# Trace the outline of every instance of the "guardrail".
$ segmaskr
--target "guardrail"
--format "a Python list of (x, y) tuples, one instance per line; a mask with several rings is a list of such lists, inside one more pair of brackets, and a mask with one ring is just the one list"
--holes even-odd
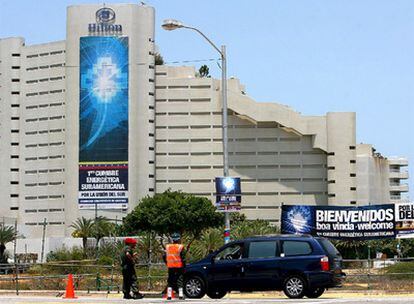
[(406, 263), (414, 262), (414, 257), (400, 258), (395, 258), (359, 259), (343, 259), (343, 270), (347, 275), (345, 283), (345, 288), (356, 289), (371, 289), (390, 290), (394, 291), (398, 290), (409, 291), (414, 291), (414, 265), (411, 263), (406, 265), (411, 267), (405, 268), (404, 272), (393, 270), (392, 265), (399, 264), (402, 266)]
[[(0, 264), (0, 289), (7, 290), (15, 290), (17, 296), (21, 290), (64, 290), (66, 285), (66, 280), (69, 273), (73, 275), (75, 289), (85, 290), (89, 292), (93, 290), (100, 291), (115, 292), (119, 293), (122, 285), (122, 276), (120, 266), (112, 265), (85, 264), (79, 263), (39, 263), (33, 264), (21, 263), (19, 264)], [(144, 290), (162, 290), (166, 284), (167, 274), (167, 270), (165, 264), (161, 263), (155, 263), (145, 264), (141, 263), (136, 265), (137, 277), (140, 284), (140, 288)]]
[[(50, 290), (61, 291), (65, 289), (67, 276), (69, 273), (73, 274), (75, 288), (79, 290), (92, 291), (120, 292), (122, 284), (122, 276), (119, 266), (111, 265), (85, 264), (79, 263), (56, 263), (18, 264), (0, 264), (0, 289), (14, 290), (17, 296), (21, 290)], [(414, 258), (373, 259), (343, 259), (343, 270), (347, 275), (344, 285), (345, 289), (355, 289), (366, 290), (373, 289), (414, 291), (414, 265), (413, 272), (389, 272), (390, 266), (399, 263), (414, 262)], [(137, 265), (137, 276), (140, 283), (140, 290), (146, 290), (161, 291), (166, 287), (167, 270), (164, 263), (142, 263)]]

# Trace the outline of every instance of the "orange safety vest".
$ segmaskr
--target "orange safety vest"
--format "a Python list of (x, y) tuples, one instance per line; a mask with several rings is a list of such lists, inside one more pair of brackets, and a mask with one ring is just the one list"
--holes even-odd
[(181, 268), (184, 266), (181, 257), (181, 253), (184, 247), (182, 244), (168, 244), (166, 247), (166, 253), (167, 267), (170, 268)]

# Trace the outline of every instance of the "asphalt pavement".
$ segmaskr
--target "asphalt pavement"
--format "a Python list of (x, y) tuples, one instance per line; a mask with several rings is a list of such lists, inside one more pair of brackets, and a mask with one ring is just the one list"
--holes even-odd
[(192, 303), (197, 304), (212, 303), (235, 304), (262, 303), (267, 303), (294, 304), (298, 303), (315, 304), (332, 304), (336, 303), (349, 304), (373, 303), (408, 304), (414, 303), (414, 294), (402, 295), (377, 295), (355, 294), (336, 294), (334, 295), (326, 295), (318, 299), (306, 299), (295, 300), (284, 298), (268, 298), (252, 295), (248, 298), (238, 298), (226, 297), (220, 300), (213, 300), (208, 298), (204, 298), (199, 300), (178, 300), (168, 301), (161, 299), (147, 298), (140, 300), (124, 300), (118, 295), (114, 295), (94, 297), (82, 297), (75, 299), (64, 299), (55, 297), (23, 296), (0, 296), (0, 303), (15, 304), (46, 303), (50, 304), (55, 303), (88, 303), (93, 304), (116, 303), (164, 303), (168, 302), (173, 303)]

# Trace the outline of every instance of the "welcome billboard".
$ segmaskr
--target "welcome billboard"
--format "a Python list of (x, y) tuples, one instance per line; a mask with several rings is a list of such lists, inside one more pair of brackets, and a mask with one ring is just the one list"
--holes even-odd
[(79, 120), (79, 208), (84, 209), (123, 209), (127, 208), (128, 200), (128, 82), (129, 75), (128, 37), (100, 36), (80, 37), (80, 97)]
[(414, 237), (414, 204), (410, 203), (402, 203), (400, 204), (391, 204), (350, 207), (331, 206), (283, 205), (281, 215), (282, 233), (295, 234), (308, 234), (336, 239), (359, 239), (363, 240), (385, 238), (403, 238)]

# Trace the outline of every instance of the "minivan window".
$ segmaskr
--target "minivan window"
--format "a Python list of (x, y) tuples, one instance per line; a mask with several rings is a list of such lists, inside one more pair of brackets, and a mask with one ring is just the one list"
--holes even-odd
[(330, 256), (340, 256), (340, 254), (333, 244), (328, 240), (326, 239), (320, 238), (322, 239), (317, 239), (318, 241)]
[(271, 258), (276, 257), (276, 251), (277, 245), (276, 241), (263, 241), (259, 242), (251, 242), (249, 247), (249, 251), (248, 258), (254, 259), (255, 258)]
[(283, 252), (285, 256), (286, 256), (307, 255), (311, 253), (312, 253), (312, 249), (311, 245), (307, 242), (303, 241), (284, 241), (282, 244)]
[(234, 244), (227, 247), (218, 253), (215, 258), (216, 261), (223, 260), (230, 260), (241, 259), (243, 254), (243, 248), (242, 244)]

